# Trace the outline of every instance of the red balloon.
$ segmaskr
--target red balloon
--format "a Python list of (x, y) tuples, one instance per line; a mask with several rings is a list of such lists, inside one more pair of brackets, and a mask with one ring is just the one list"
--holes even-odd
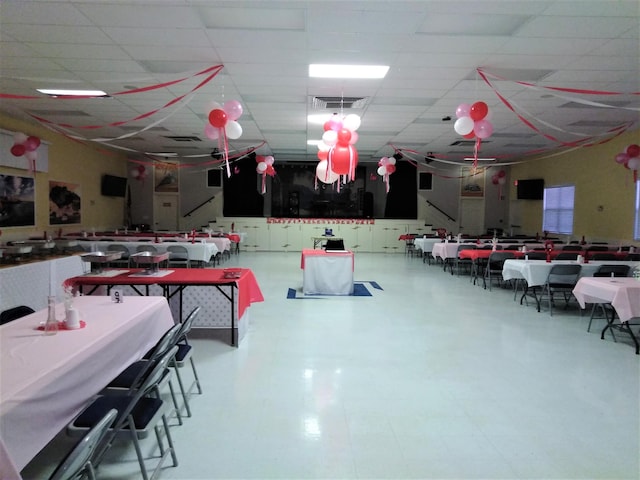
[(496, 185), (499, 183), (499, 178), (500, 178), (497, 174), (492, 176), (492, 182), (495, 186)]
[(470, 116), (472, 120), (476, 121), (481, 120), (487, 115), (488, 111), (488, 107), (485, 102), (479, 101), (471, 105), (470, 112)]
[(323, 126), (323, 130), (326, 131), (331, 130), (331, 126), (332, 126), (330, 121), (329, 120), (325, 122)]
[(221, 109), (213, 109), (209, 114), (209, 121), (211, 125), (218, 128), (222, 128), (226, 125), (227, 121), (227, 114)]
[(500, 178), (502, 178), (506, 176), (506, 172), (504, 170), (500, 170), (497, 175)]
[(632, 144), (627, 147), (626, 152), (629, 157), (629, 158), (638, 157), (640, 154), (640, 146), (636, 144)]
[(395, 172), (396, 170), (396, 166), (391, 164), (387, 164), (389, 165), (386, 165), (386, 170), (387, 174), (391, 174)]
[(143, 165), (139, 165), (137, 168), (138, 172), (142, 174), (143, 173), (145, 172), (145, 166)]
[(349, 145), (345, 146), (337, 145), (329, 151), (328, 159), (331, 166), (331, 171), (339, 175), (345, 175), (350, 173), (350, 168), (355, 169), (358, 159), (357, 152), (353, 146)]
[(326, 151), (318, 151), (317, 156), (319, 160), (324, 161), (322, 160), (327, 160), (328, 156), (328, 151), (324, 150)]
[(260, 155), (256, 155), (256, 162), (258, 163), (265, 162), (265, 156)]
[(11, 147), (10, 151), (14, 156), (19, 157), (25, 154), (26, 153), (26, 149), (25, 145), (21, 144), (16, 144)]
[(471, 139), (475, 138), (475, 132), (472, 130), (469, 134), (463, 135), (463, 138), (467, 139)]
[(29, 136), (25, 142), (24, 143), (25, 147), (27, 151), (34, 151), (40, 146), (41, 142), (39, 138), (35, 136)]
[(351, 138), (351, 133), (348, 129), (344, 128), (340, 130), (339, 130), (337, 134), (337, 141), (338, 145), (345, 146), (349, 145)]

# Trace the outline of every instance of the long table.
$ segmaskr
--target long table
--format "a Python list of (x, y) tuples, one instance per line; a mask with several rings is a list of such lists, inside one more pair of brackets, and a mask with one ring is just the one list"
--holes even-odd
[[(46, 308), (0, 327), (0, 461), (0, 479), (20, 478), (19, 471), (82, 410), (89, 400), (131, 363), (142, 357), (175, 322), (164, 297), (145, 297), (127, 298), (124, 303), (118, 304), (103, 296), (76, 297), (73, 302), (87, 326), (83, 329), (59, 332), (53, 336), (46, 336), (35, 328), (47, 317)], [(64, 306), (60, 303), (57, 307), (58, 318), (63, 318)]]
[(67, 282), (87, 294), (102, 293), (97, 287), (106, 287), (106, 294), (114, 287), (119, 286), (127, 288), (122, 292), (127, 295), (165, 295), (169, 301), (171, 309), (175, 317), (181, 319), (187, 313), (197, 306), (201, 306), (202, 310), (194, 326), (198, 328), (231, 328), (231, 345), (237, 345), (248, 329), (248, 308), (252, 303), (264, 301), (263, 295), (252, 271), (248, 269), (233, 269), (239, 272), (239, 278), (224, 278), (229, 269), (199, 269), (177, 268), (175, 269), (160, 269), (156, 274), (146, 275), (142, 269), (105, 270), (102, 274), (87, 274), (70, 278)]
[[(138, 242), (148, 240), (144, 243), (154, 242), (157, 237), (161, 245), (164, 241), (173, 243), (178, 241), (186, 243), (192, 243), (192, 239), (188, 234), (187, 236), (176, 234), (160, 233), (156, 235), (152, 234), (143, 234), (104, 234), (93, 236), (82, 237), (74, 236), (77, 240), (89, 242), (109, 241), (118, 242)], [(207, 234), (197, 234), (194, 239), (193, 243), (214, 243), (220, 252), (230, 251), (232, 239), (228, 236), (210, 236)], [(241, 236), (237, 234), (233, 234), (233, 240), (240, 240)]]
[[(631, 328), (630, 319), (640, 317), (640, 281), (634, 278), (589, 278), (580, 278), (573, 291), (574, 295), (583, 309), (587, 303), (610, 303), (617, 313), (623, 330), (630, 334), (636, 348), (636, 354), (640, 353), (639, 343)], [(607, 324), (600, 336), (603, 340), (606, 330), (614, 327), (614, 314), (611, 319), (607, 319)]]
[(349, 295), (353, 294), (354, 287), (353, 283), (354, 275), (354, 254), (350, 251), (328, 251), (316, 249), (303, 249), (301, 256), (301, 268), (303, 271), (303, 294), (310, 294), (339, 295)]
[(211, 258), (215, 256), (220, 251), (215, 243), (197, 242), (193, 243), (185, 241), (175, 242), (167, 242), (155, 243), (140, 241), (89, 241), (83, 240), (78, 242), (84, 250), (89, 251), (95, 250), (102, 251), (106, 251), (110, 245), (118, 244), (126, 247), (130, 254), (134, 254), (139, 246), (153, 246), (159, 253), (163, 253), (167, 251), (168, 247), (173, 246), (181, 246), (185, 247), (188, 253), (190, 261), (195, 261), (205, 263), (209, 263)]

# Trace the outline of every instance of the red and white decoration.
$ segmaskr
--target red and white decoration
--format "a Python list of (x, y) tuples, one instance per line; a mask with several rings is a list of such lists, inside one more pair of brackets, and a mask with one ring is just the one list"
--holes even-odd
[(396, 168), (396, 158), (392, 157), (383, 157), (378, 161), (378, 166), (377, 173), (382, 177), (386, 187), (386, 193), (390, 192), (389, 191), (389, 176), (395, 172)]
[(16, 157), (24, 156), (28, 162), (28, 170), (31, 172), (35, 172), (36, 168), (37, 150), (41, 143), (40, 137), (32, 136), (28, 136), (21, 132), (14, 132), (14, 143), (10, 150), (11, 154)]
[(634, 183), (638, 181), (638, 171), (640, 168), (640, 146), (636, 144), (632, 144), (627, 147), (624, 152), (618, 153), (615, 157), (615, 162), (619, 164), (623, 165), (628, 169), (633, 171), (633, 175)]
[(218, 148), (222, 153), (225, 162), (228, 178), (231, 174), (228, 157), (228, 139), (238, 139), (242, 134), (242, 126), (236, 121), (243, 114), (243, 106), (236, 100), (230, 100), (221, 105), (216, 102), (211, 102), (208, 106), (208, 117), (209, 123), (204, 127), (204, 132), (207, 137), (212, 140), (218, 140)]
[(493, 124), (488, 120), (489, 108), (485, 102), (479, 101), (469, 105), (465, 103), (459, 105), (456, 110), (456, 115), (457, 119), (454, 125), (454, 130), (460, 135), (467, 139), (475, 139), (474, 156), (473, 168), (477, 168), (477, 162), (481, 141), (490, 137), (493, 132)]
[(256, 158), (257, 165), (256, 168), (256, 172), (262, 176), (261, 191), (262, 194), (266, 193), (266, 176), (268, 175), (272, 177), (275, 176), (276, 172), (273, 166), (274, 161), (275, 161), (273, 156), (265, 156), (257, 155)]
[(498, 198), (502, 200), (502, 188), (506, 183), (506, 173), (504, 170), (500, 170), (500, 171), (493, 175), (492, 178), (492, 184), (495, 185), (499, 185), (499, 194)]
[(320, 161), (316, 168), (316, 179), (325, 184), (332, 184), (342, 176), (347, 181), (353, 181), (355, 177), (356, 167), (358, 163), (358, 153), (355, 147), (358, 137), (357, 131), (361, 123), (360, 117), (354, 113), (343, 117), (335, 113), (324, 125), (324, 131), (321, 142), (318, 146), (318, 157)]

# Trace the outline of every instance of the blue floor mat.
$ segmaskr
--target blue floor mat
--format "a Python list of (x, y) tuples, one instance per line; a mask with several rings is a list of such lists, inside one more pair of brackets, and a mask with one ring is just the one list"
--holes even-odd
[[(301, 289), (297, 290), (293, 288), (289, 288), (287, 294), (287, 299), (302, 299), (306, 298), (309, 299), (313, 298), (334, 297), (340, 297), (340, 295), (304, 295)], [(364, 284), (359, 282), (354, 282), (354, 290), (353, 294), (348, 296), (367, 296), (369, 297), (374, 296), (372, 294)], [(375, 282), (369, 282), (372, 287), (382, 291), (382, 288)]]

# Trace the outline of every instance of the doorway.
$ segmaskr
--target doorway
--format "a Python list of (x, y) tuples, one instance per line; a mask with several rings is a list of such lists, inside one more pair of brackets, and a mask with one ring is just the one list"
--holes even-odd
[(179, 198), (177, 195), (161, 194), (154, 194), (154, 230), (168, 230), (173, 231), (178, 230), (178, 202)]

